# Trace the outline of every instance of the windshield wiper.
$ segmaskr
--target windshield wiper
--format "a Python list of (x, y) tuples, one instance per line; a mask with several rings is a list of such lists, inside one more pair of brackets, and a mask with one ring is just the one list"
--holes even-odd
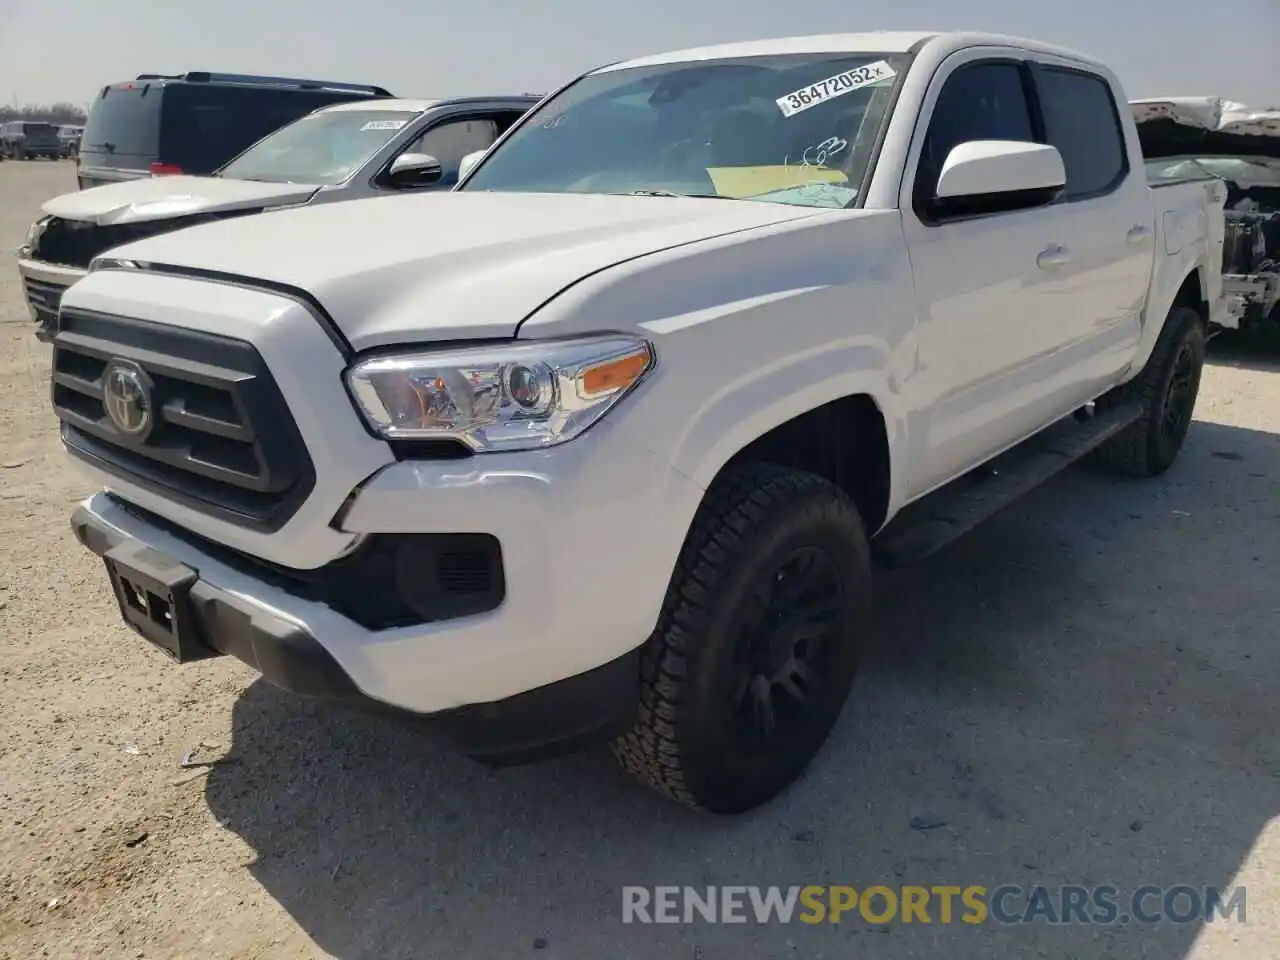
[(630, 196), (662, 197), (669, 198), (692, 198), (713, 199), (730, 200), (736, 198), (715, 194), (707, 194), (679, 193), (671, 191), (661, 190), (635, 190), (628, 192)]

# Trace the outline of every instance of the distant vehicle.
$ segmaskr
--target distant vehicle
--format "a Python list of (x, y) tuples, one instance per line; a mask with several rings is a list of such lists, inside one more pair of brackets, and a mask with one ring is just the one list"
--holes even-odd
[(56, 126), (47, 122), (27, 121), (11, 121), (0, 126), (0, 150), (6, 157), (20, 160), (41, 158), (60, 159), (62, 147), (59, 140)]
[(317, 80), (203, 72), (191, 72), (179, 75), (141, 74), (134, 80), (104, 86), (92, 105), (81, 142), (77, 177), (80, 188), (167, 174), (209, 174), (275, 129), (322, 106), (341, 102), (391, 97), (390, 92), (379, 86)]
[(1153, 184), (1208, 178), (1224, 180), (1228, 188), (1225, 214), (1224, 289), (1229, 298), (1229, 311), (1224, 326), (1246, 329), (1280, 323), (1280, 109), (1258, 110), (1218, 96), (1147, 98), (1131, 101), (1144, 153), (1148, 176)]
[(86, 274), (91, 258), (119, 244), (212, 220), (257, 213), (279, 207), (330, 202), (389, 193), (449, 188), (457, 183), (463, 157), (485, 150), (539, 100), (536, 95), (438, 100), (378, 99), (343, 103), (322, 108), (271, 133), (210, 176), (177, 175), (115, 183), (65, 194), (48, 201), (18, 255), (30, 316), (38, 323), (37, 338), (46, 339), (52, 328), (63, 291)]
[(57, 135), (62, 149), (62, 156), (67, 157), (73, 157), (78, 154), (79, 146), (84, 127), (80, 125), (64, 125), (59, 127)]

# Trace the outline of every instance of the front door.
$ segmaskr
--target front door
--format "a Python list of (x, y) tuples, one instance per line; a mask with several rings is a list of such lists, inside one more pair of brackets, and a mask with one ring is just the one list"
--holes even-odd
[(905, 181), (902, 209), (919, 304), (918, 369), (910, 392), (918, 426), (912, 439), (912, 483), (908, 496), (918, 496), (977, 465), (1043, 426), (1053, 416), (1055, 359), (1073, 335), (1063, 320), (1073, 306), (1060, 295), (1064, 284), (1072, 283), (1073, 267), (1061, 256), (1068, 243), (1061, 208), (1052, 206), (939, 222), (926, 215), (923, 202), (931, 196), (944, 161), (954, 145), (971, 140), (1035, 141), (1035, 127), (1026, 93), (1029, 68), (1022, 62), (969, 52), (952, 57), (939, 73), (941, 84), (916, 165)]

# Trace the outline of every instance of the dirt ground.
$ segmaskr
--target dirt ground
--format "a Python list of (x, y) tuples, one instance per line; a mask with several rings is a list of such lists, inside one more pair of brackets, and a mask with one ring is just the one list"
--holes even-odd
[[(1164, 479), (1126, 483), (1077, 467), (922, 568), (881, 578), (877, 647), (831, 742), (805, 780), (771, 806), (736, 820), (690, 815), (631, 784), (602, 750), (538, 766), (491, 771), (400, 725), (319, 707), (276, 691), (227, 658), (178, 669), (119, 625), (100, 562), (75, 545), (66, 523), (72, 504), (92, 489), (61, 457), (47, 400), (48, 349), (33, 339), (11, 256), (43, 199), (75, 187), (69, 163), (0, 164), (0, 731), (0, 957), (681, 958), (1013, 957), (1273, 960), (1280, 955), (1277, 707), (1280, 544), (1280, 350), (1218, 340), (1183, 459)], [(623, 925), (622, 885), (981, 884), (1247, 886), (1246, 923), (1095, 926), (922, 924)], [(179, 762), (191, 748), (218, 764), (188, 771)]]

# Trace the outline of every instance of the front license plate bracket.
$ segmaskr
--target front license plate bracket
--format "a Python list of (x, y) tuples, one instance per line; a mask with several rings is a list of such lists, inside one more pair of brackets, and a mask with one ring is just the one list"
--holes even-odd
[(142, 543), (126, 542), (110, 549), (103, 557), (122, 617), (133, 630), (179, 663), (216, 656), (217, 652), (202, 642), (200, 631), (191, 614), (190, 589), (199, 577), (195, 570)]

